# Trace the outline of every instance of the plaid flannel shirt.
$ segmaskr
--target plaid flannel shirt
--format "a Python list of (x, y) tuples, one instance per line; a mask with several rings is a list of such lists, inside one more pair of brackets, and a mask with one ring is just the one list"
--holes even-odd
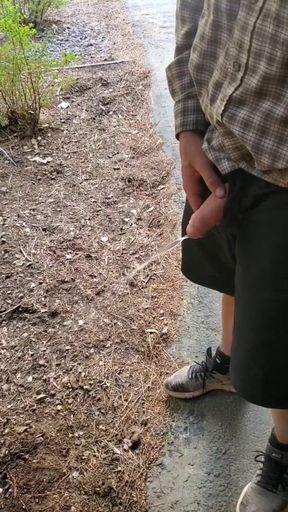
[(176, 18), (176, 48), (174, 61), (167, 68), (168, 85), (175, 104), (175, 120), (176, 134), (188, 130), (202, 131), (205, 136), (203, 148), (209, 157), (224, 175), (237, 168), (242, 168), (277, 185), (288, 187), (288, 0), (178, 0)]

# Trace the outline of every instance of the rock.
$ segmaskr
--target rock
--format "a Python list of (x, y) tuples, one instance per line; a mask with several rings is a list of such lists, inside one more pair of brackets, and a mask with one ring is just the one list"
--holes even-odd
[(70, 103), (67, 101), (62, 101), (59, 105), (58, 103), (58, 107), (65, 110), (69, 108), (70, 107)]

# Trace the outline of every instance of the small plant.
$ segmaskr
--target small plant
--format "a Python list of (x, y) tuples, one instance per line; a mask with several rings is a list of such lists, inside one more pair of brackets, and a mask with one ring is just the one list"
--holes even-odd
[(49, 57), (47, 41), (35, 42), (36, 31), (33, 26), (24, 24), (22, 14), (13, 0), (1, 0), (0, 32), (3, 37), (3, 42), (0, 46), (0, 117), (12, 128), (25, 134), (32, 134), (36, 132), (39, 126), (41, 109), (50, 103), (61, 84), (61, 78), (60, 74), (64, 67), (74, 59), (73, 54), (63, 54), (61, 58), (56, 60)]
[(36, 27), (39, 27), (43, 22), (48, 11), (52, 8), (56, 8), (61, 6), (65, 4), (67, 0), (13, 0), (14, 5), (18, 8), (21, 14), (23, 19), (26, 23), (31, 24)]

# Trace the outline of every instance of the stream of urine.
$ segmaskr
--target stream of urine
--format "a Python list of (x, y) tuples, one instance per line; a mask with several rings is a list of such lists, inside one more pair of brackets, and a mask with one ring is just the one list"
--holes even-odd
[(188, 239), (188, 236), (184, 236), (175, 240), (174, 240), (167, 245), (163, 247), (158, 251), (146, 260), (141, 264), (139, 265), (128, 274), (127, 277), (128, 280), (133, 279), (136, 274), (145, 268), (152, 262), (163, 256), (171, 251), (179, 245), (186, 239)]

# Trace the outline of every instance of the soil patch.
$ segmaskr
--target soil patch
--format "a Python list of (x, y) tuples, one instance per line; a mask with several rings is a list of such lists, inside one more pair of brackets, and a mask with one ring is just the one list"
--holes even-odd
[[(1, 262), (0, 335), (1, 367), (0, 508), (6, 512), (74, 512), (147, 511), (146, 480), (150, 465), (158, 458), (165, 429), (166, 406), (160, 382), (175, 365), (167, 351), (175, 333), (180, 303), (180, 282), (175, 253), (152, 265), (130, 282), (124, 277), (133, 267), (175, 236), (178, 216), (170, 163), (152, 126), (150, 111), (150, 76), (144, 65), (143, 53), (134, 38), (126, 9), (123, 1), (87, 0), (82, 2), (73, 1), (58, 16), (65, 28), (73, 21), (72, 34), (79, 34), (79, 27), (85, 27), (83, 61), (128, 59), (129, 62), (113, 67), (78, 72), (69, 90), (61, 91), (54, 105), (45, 114), (46, 126), (35, 139), (23, 140), (2, 134), (0, 146), (15, 160), (16, 167), (1, 154), (0, 187), (1, 200), (0, 235)], [(65, 30), (63, 49), (73, 49), (82, 45), (74, 39), (74, 47)]]

